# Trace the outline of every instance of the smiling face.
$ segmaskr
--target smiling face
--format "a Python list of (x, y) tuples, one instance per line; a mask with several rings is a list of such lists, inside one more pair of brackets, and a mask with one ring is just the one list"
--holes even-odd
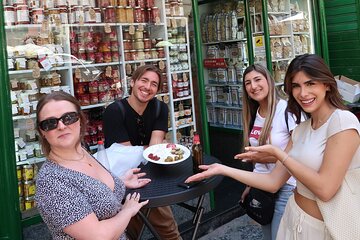
[[(76, 121), (75, 123), (69, 125), (65, 125), (61, 120), (58, 123), (57, 128), (47, 131), (40, 130), (40, 132), (50, 145), (51, 149), (66, 149), (75, 147), (79, 143), (80, 135), (80, 121)], [(74, 104), (68, 101), (63, 100), (59, 101), (51, 100), (43, 106), (40, 113), (38, 113), (38, 121), (40, 122), (47, 119), (52, 118), (60, 118), (63, 114), (71, 112), (77, 112), (76, 108)]]
[(308, 77), (303, 71), (299, 71), (294, 77), (292, 81), (292, 94), (297, 102), (302, 108), (305, 112), (313, 114), (314, 113), (319, 112), (322, 107), (329, 105), (325, 97), (329, 87), (325, 84), (319, 81), (315, 81)]
[(260, 73), (256, 71), (250, 71), (252, 72), (247, 73), (244, 79), (244, 81), (245, 89), (249, 97), (256, 101), (260, 103), (261, 102), (267, 101), (267, 97), (269, 93), (269, 85), (267, 80), (265, 76)]
[(145, 103), (149, 102), (156, 94), (157, 93), (160, 82), (160, 80), (158, 74), (152, 71), (146, 71), (140, 78), (136, 80), (131, 80), (130, 84), (132, 89), (131, 96), (133, 96), (138, 102)]

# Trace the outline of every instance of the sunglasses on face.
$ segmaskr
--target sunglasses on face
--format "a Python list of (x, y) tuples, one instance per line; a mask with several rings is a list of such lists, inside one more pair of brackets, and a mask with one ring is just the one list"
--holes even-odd
[(44, 131), (49, 131), (57, 128), (58, 126), (59, 121), (61, 120), (63, 124), (67, 126), (72, 124), (78, 121), (79, 119), (79, 114), (76, 112), (69, 112), (64, 114), (59, 118), (51, 118), (44, 120), (39, 123), (39, 128)]

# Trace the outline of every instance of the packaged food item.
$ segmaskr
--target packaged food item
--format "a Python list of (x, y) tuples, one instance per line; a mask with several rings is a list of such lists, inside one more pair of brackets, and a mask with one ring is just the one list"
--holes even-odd
[(35, 207), (35, 197), (33, 196), (29, 196), (31, 197), (25, 197), (25, 201), (24, 206), (25, 204), (25, 210), (27, 210), (31, 209)]
[(22, 180), (27, 181), (33, 180), (34, 174), (33, 169), (33, 165), (29, 164), (27, 164), (22, 166)]

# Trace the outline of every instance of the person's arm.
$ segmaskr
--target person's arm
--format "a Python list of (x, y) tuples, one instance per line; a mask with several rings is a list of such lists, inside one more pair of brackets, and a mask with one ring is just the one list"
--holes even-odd
[(161, 130), (156, 130), (152, 131), (152, 132), (150, 141), (149, 146), (157, 144), (163, 143), (164, 137), (165, 139), (166, 132), (165, 132)]
[(300, 162), (295, 160), (286, 153), (277, 148), (270, 145), (266, 145), (258, 147), (249, 147), (248, 150), (253, 151), (266, 152), (278, 158), (288, 170), (297, 180), (303, 184), (318, 197), (321, 201), (328, 201), (335, 195), (341, 184), (352, 159), (360, 144), (360, 138), (358, 132), (354, 129), (348, 129), (337, 133), (330, 137), (327, 141), (322, 165), (318, 171), (306, 166)]
[(142, 207), (148, 203), (148, 201), (138, 202), (140, 198), (140, 194), (136, 193), (131, 194), (133, 195), (128, 194), (126, 198), (125, 202), (121, 210), (118, 214), (113, 217), (109, 219), (99, 221), (94, 212), (79, 221), (64, 228), (64, 232), (76, 239), (92, 240), (93, 239), (118, 239), (125, 230), (130, 220)]
[(160, 105), (161, 110), (159, 115), (154, 124), (154, 126), (153, 130), (151, 134), (151, 138), (149, 144), (149, 146), (161, 143), (163, 143), (166, 133), (168, 129), (168, 109), (167, 105), (163, 102), (161, 102)]

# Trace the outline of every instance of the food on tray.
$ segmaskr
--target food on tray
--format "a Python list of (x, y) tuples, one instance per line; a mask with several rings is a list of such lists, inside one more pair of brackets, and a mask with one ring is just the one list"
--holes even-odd
[(185, 147), (178, 144), (170, 143), (166, 144), (159, 144), (148, 147), (144, 152), (143, 156), (149, 161), (155, 162), (161, 164), (171, 164), (175, 163), (180, 162), (186, 159), (190, 156), (190, 151)]

